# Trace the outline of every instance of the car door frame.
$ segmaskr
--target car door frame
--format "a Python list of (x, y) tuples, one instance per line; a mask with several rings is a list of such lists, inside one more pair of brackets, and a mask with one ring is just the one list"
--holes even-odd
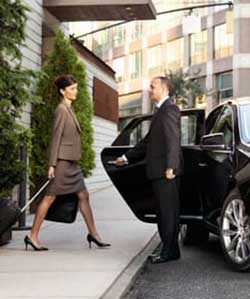
[[(127, 143), (130, 132), (145, 120), (148, 120), (152, 118), (152, 114), (148, 114), (141, 116), (137, 116), (130, 122), (127, 125), (117, 137), (110, 147), (105, 147), (101, 153), (101, 159), (104, 167), (111, 180), (137, 218), (145, 222), (156, 222), (154, 197), (152, 189), (151, 182), (146, 177), (146, 164), (145, 160), (139, 161), (132, 165), (129, 164), (119, 168), (110, 162), (115, 160), (118, 157), (126, 153), (126, 151), (133, 147)], [(181, 111), (181, 116), (197, 115), (197, 119), (195, 143), (194, 145), (185, 145), (184, 148), (195, 151), (200, 151), (199, 141), (204, 132), (205, 113), (204, 109), (186, 109)], [(134, 183), (134, 182), (138, 182), (138, 186)], [(128, 182), (124, 179), (127, 178)], [(132, 188), (132, 190), (127, 190)]]

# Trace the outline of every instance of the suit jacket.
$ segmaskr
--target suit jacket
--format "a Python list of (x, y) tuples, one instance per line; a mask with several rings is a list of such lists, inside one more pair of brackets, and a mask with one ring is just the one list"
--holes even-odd
[(56, 166), (57, 160), (60, 159), (65, 160), (76, 161), (80, 160), (81, 156), (81, 141), (80, 137), (81, 129), (76, 117), (72, 109), (63, 101), (57, 106), (54, 115), (54, 119), (52, 129), (50, 146), (49, 155), (49, 160), (48, 162), (49, 166)]
[(183, 173), (183, 160), (181, 148), (180, 118), (180, 112), (177, 106), (173, 103), (171, 99), (167, 99), (153, 116), (149, 131), (145, 138), (140, 141), (137, 145), (126, 153), (126, 157), (130, 162), (141, 157), (146, 154), (147, 174), (149, 179), (153, 179), (165, 177), (165, 172), (167, 168), (172, 168), (177, 176)]

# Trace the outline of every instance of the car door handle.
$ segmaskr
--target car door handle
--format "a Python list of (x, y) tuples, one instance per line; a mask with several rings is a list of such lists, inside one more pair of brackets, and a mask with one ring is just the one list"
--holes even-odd
[(200, 163), (202, 162), (198, 163), (198, 166), (203, 167), (209, 166), (205, 163)]

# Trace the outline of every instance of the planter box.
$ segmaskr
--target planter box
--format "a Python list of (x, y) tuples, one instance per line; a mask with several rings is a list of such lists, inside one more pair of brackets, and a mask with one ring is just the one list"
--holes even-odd
[(12, 230), (10, 229), (8, 230), (0, 236), (0, 246), (9, 243), (12, 238)]

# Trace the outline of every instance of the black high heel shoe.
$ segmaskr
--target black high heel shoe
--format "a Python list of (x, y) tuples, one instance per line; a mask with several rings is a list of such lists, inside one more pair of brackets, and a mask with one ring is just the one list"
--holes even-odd
[(101, 248), (110, 247), (111, 245), (112, 244), (101, 242), (99, 241), (90, 234), (87, 235), (87, 240), (89, 244), (90, 249), (91, 247), (91, 242), (92, 242), (97, 246)]
[(46, 251), (49, 249), (45, 247), (39, 247), (35, 245), (32, 241), (29, 236), (26, 235), (24, 239), (25, 246), (25, 250), (29, 249), (28, 248), (28, 244), (29, 245), (36, 251)]

